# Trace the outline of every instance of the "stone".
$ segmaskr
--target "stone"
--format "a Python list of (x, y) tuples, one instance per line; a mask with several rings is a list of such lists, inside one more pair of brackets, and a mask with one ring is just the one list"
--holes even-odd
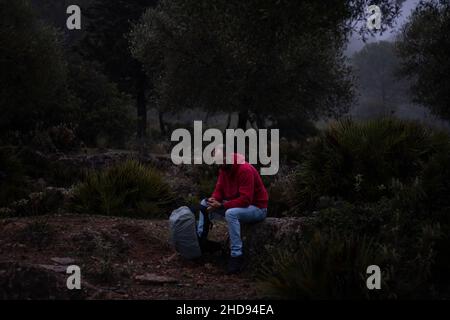
[(170, 277), (151, 273), (147, 273), (145, 274), (136, 276), (135, 279), (137, 281), (146, 284), (159, 284), (170, 283), (174, 283), (178, 282), (177, 279)]
[(203, 266), (208, 270), (213, 270), (214, 268), (212, 264), (211, 263), (207, 263)]
[(47, 270), (59, 273), (66, 273), (67, 269), (67, 267), (58, 265), (39, 265), (39, 267), (40, 267)]

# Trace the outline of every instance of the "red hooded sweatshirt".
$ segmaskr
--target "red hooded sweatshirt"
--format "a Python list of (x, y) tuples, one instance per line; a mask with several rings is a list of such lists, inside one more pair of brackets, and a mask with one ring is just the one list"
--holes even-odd
[(225, 209), (240, 207), (244, 208), (253, 205), (259, 208), (267, 208), (268, 200), (268, 195), (258, 171), (250, 164), (244, 161), (244, 157), (239, 154), (233, 154), (233, 158), (234, 160), (231, 169), (227, 170), (223, 168), (219, 169), (219, 174), (215, 189), (212, 195), (213, 198), (220, 202), (227, 200), (224, 204)]

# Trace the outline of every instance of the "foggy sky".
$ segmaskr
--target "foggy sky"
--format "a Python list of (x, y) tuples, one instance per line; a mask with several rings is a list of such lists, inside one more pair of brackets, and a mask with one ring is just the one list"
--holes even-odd
[[(398, 18), (395, 26), (386, 32), (382, 35), (377, 35), (374, 37), (370, 37), (367, 42), (374, 42), (382, 40), (386, 40), (389, 41), (393, 39), (400, 26), (405, 22), (406, 22), (411, 12), (415, 7), (420, 0), (406, 0), (403, 4), (401, 10), (401, 14)], [(364, 42), (360, 39), (358, 35), (354, 35), (350, 38), (346, 52), (346, 55), (350, 56), (356, 51), (360, 50), (364, 46)]]

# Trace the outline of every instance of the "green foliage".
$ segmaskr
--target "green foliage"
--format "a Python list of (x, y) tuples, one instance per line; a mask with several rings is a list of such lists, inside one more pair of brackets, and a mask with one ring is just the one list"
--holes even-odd
[[(352, 96), (352, 86), (348, 66), (343, 55), (343, 49), (349, 35), (358, 21), (365, 21), (364, 14), (368, 1), (335, 0), (326, 2), (308, 1), (264, 1), (256, 0), (240, 1), (218, 0), (175, 1), (163, 0), (154, 8), (147, 10), (141, 20), (133, 29), (130, 37), (133, 56), (144, 65), (148, 75), (153, 79), (156, 103), (160, 110), (177, 112), (181, 108), (202, 108), (211, 111), (239, 112), (238, 127), (245, 128), (248, 114), (257, 114), (261, 126), (268, 117), (276, 123), (301, 122), (322, 115), (336, 115), (346, 111)], [(402, 1), (382, 0), (377, 2), (383, 13), (383, 31), (398, 14)], [(283, 135), (303, 133), (300, 129), (287, 126)], [(361, 34), (367, 33), (368, 28), (360, 28)]]
[(78, 139), (75, 133), (75, 129), (69, 125), (65, 124), (59, 124), (54, 126), (49, 129), (49, 135), (56, 149), (65, 152), (73, 151), (79, 148), (80, 144)]
[(6, 147), (2, 147), (0, 150), (0, 207), (7, 206), (13, 201), (23, 198), (29, 193), (31, 189), (26, 179), (24, 168), (14, 149)]
[(449, 195), (450, 187), (450, 169), (449, 165), (450, 161), (450, 144), (448, 141), (448, 136), (443, 135), (439, 148), (440, 150), (431, 156), (428, 162), (424, 165), (421, 177), (420, 183), (427, 197), (428, 201), (426, 204), (431, 209), (435, 209), (450, 208), (450, 199)]
[(2, 134), (12, 131), (26, 132), (35, 128), (36, 123), (45, 127), (63, 122), (70, 113), (70, 100), (65, 83), (67, 75), (67, 68), (58, 34), (56, 30), (44, 24), (36, 17), (29, 1), (25, 0), (10, 1), (0, 0), (0, 67), (1, 71), (0, 76), (0, 133)]
[[(260, 287), (266, 295), (275, 298), (300, 299), (353, 299), (370, 298), (377, 297), (377, 293), (367, 290), (366, 281), (367, 276), (366, 272), (367, 266), (374, 264), (381, 265), (382, 256), (380, 251), (373, 242), (364, 237), (350, 236), (344, 236), (337, 233), (324, 233), (316, 232), (307, 242), (303, 243), (295, 254), (285, 251), (280, 251), (273, 256), (272, 267), (263, 270), (260, 276)], [(388, 275), (384, 274), (382, 279), (387, 279)], [(381, 286), (386, 290), (384, 282)]]
[(118, 90), (117, 86), (108, 80), (105, 75), (96, 70), (93, 64), (78, 61), (74, 61), (70, 68), (70, 87), (73, 93), (76, 97), (77, 107), (73, 120), (77, 125), (76, 132), (78, 137), (86, 144), (91, 146), (112, 147), (122, 147), (131, 136), (134, 129), (135, 122), (132, 116), (131, 98)]
[(103, 233), (104, 234), (94, 234), (92, 240), (89, 244), (91, 251), (85, 252), (83, 253), (97, 258), (98, 262), (92, 271), (93, 275), (101, 281), (108, 282), (116, 280), (119, 273), (120, 268), (118, 269), (114, 264), (114, 258), (121, 257), (128, 255), (129, 244), (120, 238), (116, 239), (107, 234)]
[(119, 0), (115, 1), (101, 0), (94, 0), (85, 13), (88, 18), (86, 25), (86, 31), (78, 46), (79, 51), (90, 61), (98, 63), (102, 67), (102, 71), (123, 90), (130, 94), (135, 93), (135, 83), (141, 70), (139, 63), (131, 57), (127, 35), (131, 28), (133, 23), (137, 21), (146, 9), (155, 5), (156, 0)]
[(255, 113), (263, 119), (269, 117), (278, 118), (281, 109), (285, 114), (289, 113), (292, 119), (304, 119), (310, 116), (327, 113), (335, 114), (344, 111), (351, 97), (348, 73), (341, 50), (346, 33), (339, 30), (346, 18), (345, 4), (338, 0), (332, 5), (318, 4), (312, 1), (301, 2), (241, 1), (161, 1), (156, 8), (148, 10), (131, 34), (133, 56), (143, 63), (155, 84), (157, 104), (165, 110), (175, 111), (182, 107), (198, 107), (214, 111), (239, 111)]
[[(434, 274), (433, 270), (448, 270), (450, 256), (447, 249), (442, 248), (444, 243), (448, 244), (447, 232), (449, 225), (448, 219), (442, 219), (421, 205), (422, 199), (416, 196), (420, 194), (419, 185), (399, 188), (394, 199), (384, 199), (372, 204), (345, 204), (339, 207), (322, 210), (316, 213), (317, 227), (323, 230), (332, 230), (343, 235), (352, 233), (363, 234), (373, 239), (385, 255), (384, 270), (389, 270), (391, 276), (389, 284), (390, 293), (393, 297), (404, 298), (430, 297), (445, 294), (449, 284), (450, 277), (446, 273)], [(445, 290), (435, 290), (439, 287)]]
[(279, 149), (280, 159), (282, 163), (284, 162), (290, 164), (298, 164), (302, 162), (304, 158), (304, 153), (307, 146), (306, 140), (298, 142), (294, 140), (280, 139)]
[(99, 172), (90, 172), (85, 179), (85, 181), (76, 186), (74, 192), (73, 207), (77, 212), (90, 214), (111, 215), (150, 218), (165, 216), (174, 198), (169, 186), (165, 183), (160, 173), (155, 169), (131, 160), (125, 162), (111, 167)]
[[(442, 219), (438, 220), (417, 210), (411, 212), (410, 207), (421, 202), (417, 198), (414, 203), (407, 195), (415, 190), (410, 190), (398, 193), (398, 197), (390, 200), (384, 199), (372, 204), (354, 204), (342, 202), (316, 212), (312, 216), (311, 223), (306, 230), (301, 241), (291, 245), (291, 250), (280, 249), (265, 266), (260, 274), (261, 288), (266, 294), (284, 298), (321, 299), (337, 299), (356, 298), (360, 299), (385, 298), (400, 298), (445, 297), (450, 284), (450, 278), (447, 272), (450, 260), (448, 251), (449, 237), (444, 230), (448, 230), (449, 223)], [(366, 267), (374, 264), (380, 266), (382, 274), (381, 291), (371, 293), (366, 287)]]
[(0, 67), (2, 71), (0, 78), (0, 111), (2, 115), (0, 122), (0, 134), (5, 135), (18, 131), (21, 136), (18, 142), (32, 145), (45, 152), (64, 151), (71, 151), (77, 147), (80, 138), (88, 144), (95, 144), (99, 136), (107, 141), (106, 146), (121, 146), (132, 131), (133, 125), (130, 108), (130, 100), (102, 75), (91, 66), (76, 59), (72, 59), (69, 66), (58, 32), (38, 18), (28, 0), (21, 0), (11, 3), (2, 0), (0, 4), (1, 8), (0, 43)]
[(24, 174), (35, 180), (42, 178), (48, 185), (56, 187), (69, 187), (78, 182), (84, 175), (84, 169), (76, 165), (78, 164), (73, 164), (62, 161), (55, 161), (45, 155), (41, 152), (37, 151), (33, 148), (29, 147), (22, 147), (16, 149), (15, 153), (17, 158), (22, 165)]
[(204, 177), (198, 181), (198, 193), (202, 199), (211, 195), (215, 188), (215, 184), (216, 182), (214, 178), (210, 178)]
[(294, 140), (301, 141), (309, 137), (314, 136), (318, 134), (318, 130), (316, 127), (314, 122), (307, 119), (303, 118), (299, 115), (295, 115), (291, 113), (281, 114), (273, 116), (271, 120), (275, 123), (269, 127), (277, 130), (279, 128), (281, 137), (291, 141)]
[[(46, 152), (63, 151), (71, 151), (78, 147), (80, 138), (87, 144), (94, 145), (100, 141), (103, 147), (122, 147), (134, 128), (134, 122), (131, 116), (130, 98), (122, 92), (91, 64), (81, 61), (78, 56), (64, 51), (61, 36), (54, 28), (46, 24), (39, 18), (29, 0), (22, 0), (11, 2), (1, 0), (0, 5), (1, 12), (0, 33), (0, 68), (2, 72), (0, 76), (0, 111), (3, 115), (0, 119), (0, 136), (7, 137), (6, 141), (34, 146)], [(124, 58), (115, 50), (109, 50), (107, 54), (112, 57)], [(119, 63), (117, 65), (128, 67), (125, 63)], [(127, 44), (127, 39), (122, 39), (123, 44)]]
[(305, 159), (297, 173), (294, 183), (296, 191), (292, 196), (290, 203), (301, 208), (309, 208), (314, 207), (320, 197), (325, 196), (352, 201), (376, 201), (384, 196), (389, 196), (393, 193), (391, 187), (394, 180), (408, 185), (414, 182), (421, 173), (425, 164), (439, 154), (448, 154), (449, 137), (433, 131), (418, 124), (388, 118), (357, 123), (350, 120), (343, 120), (333, 124), (320, 135), (310, 146), (306, 152)]
[(269, 183), (263, 183), (268, 186), (267, 190), (269, 195), (268, 212), (269, 216), (277, 216), (277, 217), (289, 214), (290, 209), (288, 201), (285, 199), (289, 199), (291, 193), (295, 193), (295, 186), (293, 182), (294, 171), (286, 173), (278, 173), (276, 177)]
[[(265, 269), (262, 280), (265, 291), (276, 296), (291, 298), (399, 298), (448, 297), (450, 285), (449, 265), (450, 259), (448, 248), (450, 244), (450, 203), (448, 197), (450, 193), (450, 173), (448, 167), (450, 159), (450, 140), (447, 134), (430, 130), (417, 124), (391, 119), (381, 119), (360, 123), (344, 120), (331, 126), (309, 146), (304, 160), (296, 172), (278, 185), (284, 186), (284, 192), (280, 192), (280, 198), (294, 206), (287, 213), (309, 215), (311, 223), (308, 229), (320, 231), (320, 237), (310, 232), (304, 232), (302, 241), (290, 245), (298, 251), (281, 251)], [(367, 276), (361, 277), (361, 267), (378, 263), (383, 273), (382, 291), (375, 293), (370, 293), (364, 288)], [(348, 246), (353, 248), (354, 256), (347, 261), (345, 251)], [(346, 281), (337, 281), (342, 274)], [(303, 211), (298, 209), (312, 209), (316, 211)], [(365, 261), (361, 266), (356, 265), (359, 261)], [(370, 257), (367, 262), (362, 257)]]
[(214, 190), (216, 184), (218, 172), (218, 166), (212, 166), (203, 164), (201, 165), (196, 165), (191, 168), (188, 173), (189, 178), (195, 185), (195, 192), (194, 196), (201, 200), (210, 196)]
[(135, 102), (137, 109), (137, 115), (138, 127), (137, 134), (141, 144), (143, 138), (145, 138), (147, 122), (147, 97), (152, 86), (143, 70), (141, 63), (132, 57), (127, 36), (132, 26), (140, 17), (145, 10), (156, 5), (157, 0), (118, 0), (114, 1), (104, 0), (95, 0), (89, 7), (85, 14), (89, 19), (85, 31), (84, 36), (77, 47), (84, 57), (90, 61), (97, 63), (100, 67), (102, 72), (112, 81), (117, 84), (120, 90), (125, 92), (135, 98)]
[(412, 80), (413, 84), (411, 90), (417, 102), (429, 107), (435, 113), (446, 119), (450, 119), (450, 81), (447, 76), (450, 72), (450, 62), (448, 58), (450, 54), (450, 40), (448, 36), (448, 31), (450, 28), (450, 4), (448, 1), (434, 0), (421, 0), (413, 12), (409, 20), (404, 26), (399, 38), (399, 52), (401, 59), (401, 73), (406, 77)]
[(34, 149), (34, 150), (46, 153), (65, 152), (73, 152), (80, 148), (80, 142), (76, 134), (75, 128), (71, 125), (60, 123), (60, 124), (47, 128), (40, 126), (35, 127), (34, 129), (27, 134), (20, 135), (19, 139), (21, 140), (19, 143), (26, 145)]

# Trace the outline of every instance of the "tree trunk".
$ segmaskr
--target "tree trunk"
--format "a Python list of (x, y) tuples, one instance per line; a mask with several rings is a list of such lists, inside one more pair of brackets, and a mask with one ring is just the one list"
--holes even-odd
[(248, 110), (244, 110), (239, 112), (238, 121), (238, 123), (237, 128), (240, 129), (246, 130), (247, 126), (247, 124), (249, 116)]
[(203, 122), (206, 127), (207, 125), (207, 124), (211, 114), (212, 113), (208, 110), (209, 111), (206, 111), (205, 117)]
[(159, 120), (160, 130), (162, 136), (166, 135), (166, 126), (164, 120), (164, 112), (160, 111), (158, 111), (158, 116)]
[(136, 92), (137, 122), (137, 136), (140, 147), (144, 147), (147, 131), (147, 99), (146, 95), (147, 87), (147, 82), (146, 75), (142, 72), (138, 77), (136, 84)]
[(225, 129), (229, 129), (231, 122), (232, 113), (230, 112), (228, 115), (226, 127)]

